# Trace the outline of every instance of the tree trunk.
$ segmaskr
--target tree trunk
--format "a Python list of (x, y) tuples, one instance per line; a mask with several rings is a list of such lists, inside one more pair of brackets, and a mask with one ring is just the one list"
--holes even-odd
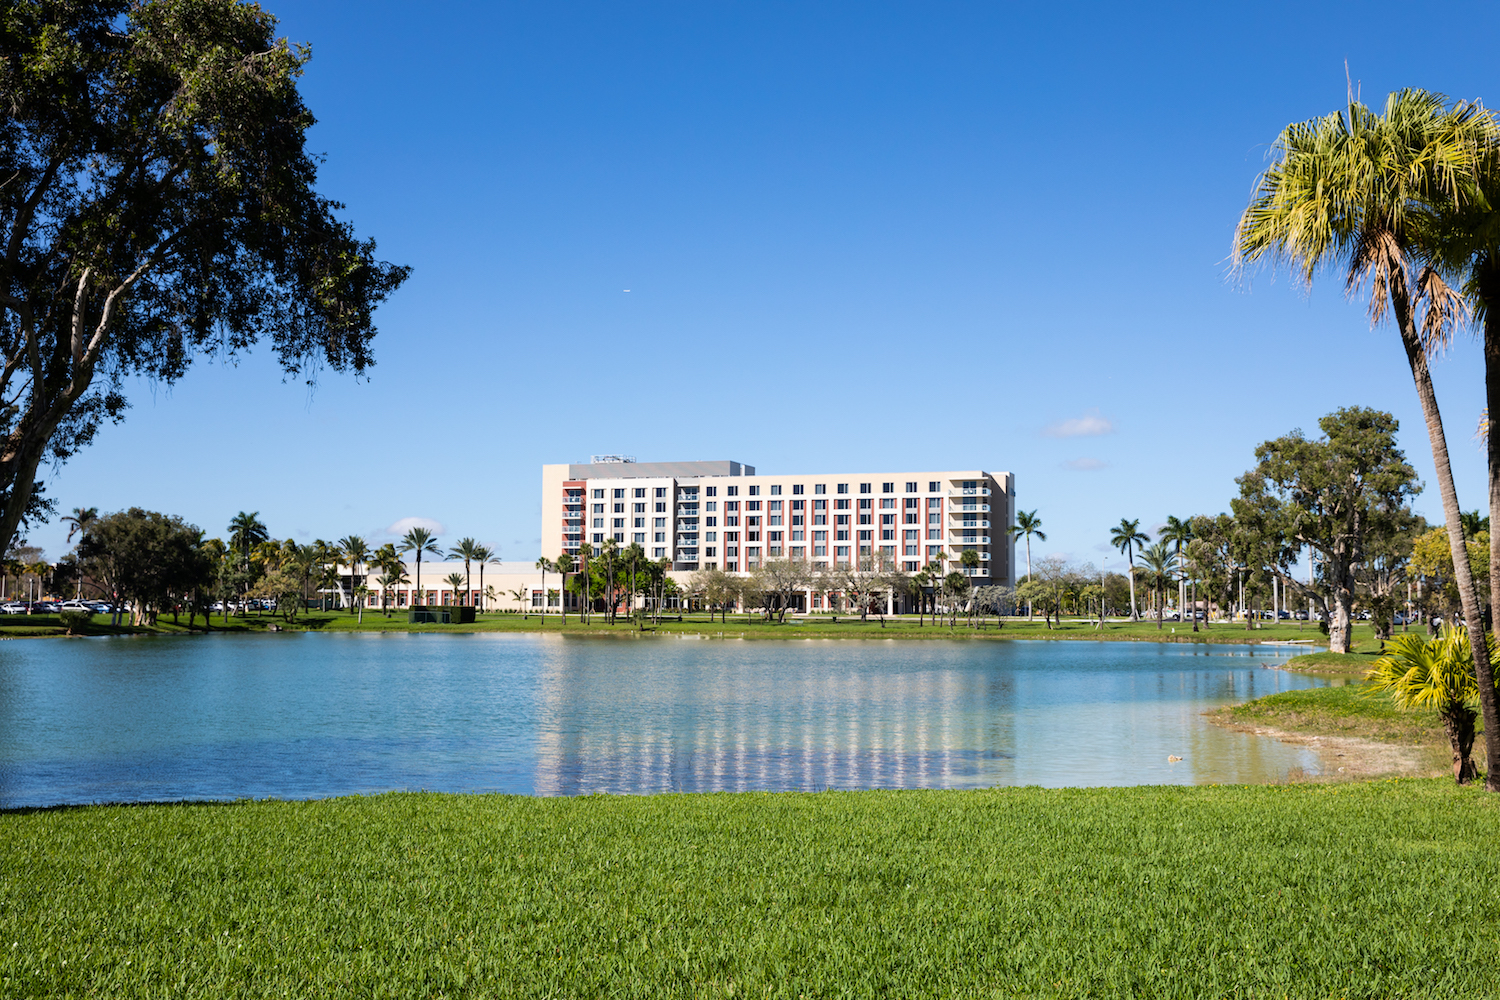
[(1129, 583), (1129, 587), (1131, 611), (1131, 622), (1138, 622), (1139, 620), (1136, 603), (1134, 583), (1133, 561), (1127, 546), (1127, 578)]
[[(1500, 585), (1500, 518), (1500, 438), (1494, 431), (1493, 422), (1500, 418), (1500, 259), (1488, 253), (1478, 270), (1480, 296), (1487, 305), (1484, 327), (1484, 347), (1488, 417), (1492, 423), (1487, 436), (1489, 501), (1491, 524), (1491, 537), (1489, 557), (1492, 607), (1494, 602), (1494, 588)], [(1479, 680), (1481, 711), (1484, 722), (1486, 757), (1486, 789), (1500, 792), (1500, 712), (1497, 708), (1493, 677), (1477, 670), (1479, 660), (1476, 654), (1476, 675)], [(1492, 621), (1500, 639), (1500, 622)]]
[[(1455, 574), (1465, 618), (1470, 627), (1472, 653), (1485, 727), (1486, 765), (1486, 790), (1500, 792), (1500, 714), (1497, 710), (1495, 684), (1487, 643), (1483, 640), (1482, 619), (1474, 580), (1463, 539), (1458, 502), (1442, 423), (1425, 351), (1416, 331), (1404, 285), (1393, 281), (1391, 292), (1392, 304), (1429, 434), (1452, 554)], [(1495, 392), (1490, 387), (1490, 370), (1492, 317), (1487, 316), (1485, 341), (1487, 396)], [(1495, 471), (1493, 435), (1490, 456), (1491, 495), (1493, 504)]]
[(1443, 713), (1443, 718), (1450, 743), (1454, 776), (1457, 784), (1466, 785), (1477, 776), (1477, 769), (1471, 757), (1472, 747), (1476, 737), (1475, 728), (1477, 713), (1472, 709), (1459, 705), (1449, 707)]

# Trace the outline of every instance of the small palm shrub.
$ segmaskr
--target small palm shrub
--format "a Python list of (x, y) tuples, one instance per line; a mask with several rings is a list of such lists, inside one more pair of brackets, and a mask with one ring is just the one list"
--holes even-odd
[(1386, 654), (1378, 659), (1366, 675), (1376, 690), (1389, 691), (1398, 707), (1435, 709), (1443, 721), (1451, 743), (1455, 780), (1462, 785), (1477, 777), (1477, 768), (1471, 757), (1480, 690), (1473, 669), (1468, 630), (1445, 624), (1438, 636), (1428, 639), (1417, 633), (1404, 633), (1389, 641)]

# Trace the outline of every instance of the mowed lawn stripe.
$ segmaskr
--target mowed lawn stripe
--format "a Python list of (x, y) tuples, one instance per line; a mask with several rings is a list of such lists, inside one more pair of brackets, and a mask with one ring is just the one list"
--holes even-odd
[(1500, 922), (1500, 800), (1444, 781), (1393, 781), (1352, 785), (546, 798), (401, 794), (316, 801), (62, 809), (0, 815), (0, 911), (0, 996), (1003, 996), (1494, 997), (1500, 973), (1492, 938)]

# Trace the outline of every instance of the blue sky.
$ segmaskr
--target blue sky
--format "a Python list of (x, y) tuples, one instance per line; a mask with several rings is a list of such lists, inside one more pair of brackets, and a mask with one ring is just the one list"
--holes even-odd
[[(1488, 5), (1445, 4), (1441, 22), (1414, 19), (1410, 4), (648, 4), (269, 2), (288, 38), (313, 45), (303, 93), (319, 120), (309, 146), (327, 156), (319, 184), (390, 260), (414, 266), (413, 278), (378, 314), (377, 364), (367, 381), (329, 374), (314, 391), (282, 380), (264, 351), (230, 364), (206, 357), (175, 388), (137, 384), (127, 420), (47, 479), (62, 508), (143, 506), (176, 513), (218, 534), (238, 510), (258, 510), (276, 537), (384, 539), (390, 525), (417, 516), (495, 544), (507, 560), (536, 558), (541, 464), (615, 451), (648, 460), (736, 458), (766, 472), (977, 467), (1015, 472), (1021, 507), (1038, 510), (1050, 539), (1033, 549), (1101, 562), (1111, 524), (1225, 510), (1255, 445), (1347, 404), (1388, 408), (1402, 421), (1402, 443), (1428, 485), (1418, 509), (1442, 519), (1428, 446), (1400, 345), (1327, 280), (1308, 292), (1269, 272), (1238, 283), (1226, 273), (1233, 227), (1276, 134), (1286, 123), (1338, 110), (1346, 95), (1345, 66), (1368, 102), (1402, 85), (1485, 99), (1498, 62), (1484, 32)], [(1480, 352), (1465, 339), (1435, 368), (1463, 506), (1483, 505), (1483, 455), (1472, 437), (1483, 398)], [(29, 533), (56, 559), (66, 531), (57, 522)]]

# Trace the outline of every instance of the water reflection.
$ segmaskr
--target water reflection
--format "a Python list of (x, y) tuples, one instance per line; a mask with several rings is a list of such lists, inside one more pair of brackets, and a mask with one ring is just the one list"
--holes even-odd
[(608, 640), (553, 636), (311, 635), (0, 643), (0, 805), (186, 798), (311, 797), (402, 788), (571, 795), (581, 793), (1225, 782), (1276, 780), (1295, 767), (1315, 773), (1319, 759), (1307, 750), (1213, 727), (1200, 717), (1206, 708), (1325, 681), (1265, 667), (1298, 651), (1135, 643), (886, 641), (700, 641), (671, 638)]

